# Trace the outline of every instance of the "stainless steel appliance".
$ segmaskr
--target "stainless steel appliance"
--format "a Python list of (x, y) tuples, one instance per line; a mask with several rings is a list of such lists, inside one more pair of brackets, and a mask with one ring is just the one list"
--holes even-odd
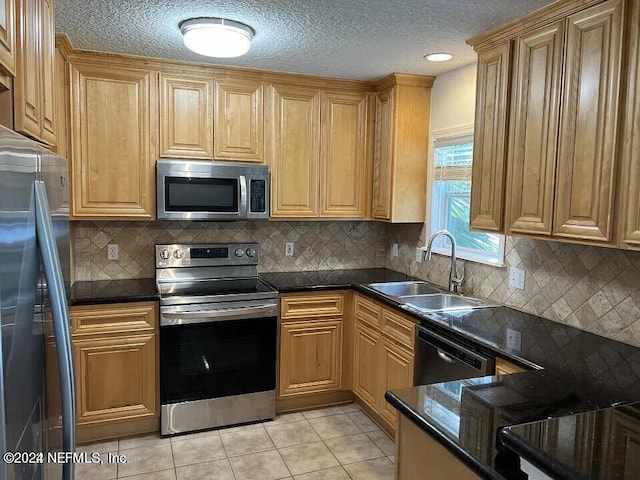
[(156, 245), (156, 278), (160, 295), (160, 341), (161, 433), (164, 435), (273, 418), (275, 413), (276, 345), (278, 303), (277, 292), (257, 276), (259, 256), (258, 244), (245, 244), (171, 245)]
[(464, 345), (449, 338), (428, 330), (421, 326), (416, 326), (416, 363), (414, 385), (429, 385), (443, 382), (493, 375), (495, 366), (495, 358), (488, 353), (481, 349), (470, 345)]
[(46, 462), (47, 452), (63, 451), (72, 453), (75, 448), (75, 406), (73, 369), (67, 300), (69, 288), (69, 237), (67, 175), (66, 160), (47, 151), (34, 142), (0, 126), (0, 319), (1, 323), (0, 416), (0, 447), (3, 452), (33, 452), (31, 460), (41, 458), (43, 463), (0, 463), (0, 479), (74, 479), (73, 464), (56, 465)]
[(169, 220), (246, 220), (269, 219), (269, 174), (267, 166), (203, 161), (171, 160), (158, 160), (156, 166), (157, 218)]

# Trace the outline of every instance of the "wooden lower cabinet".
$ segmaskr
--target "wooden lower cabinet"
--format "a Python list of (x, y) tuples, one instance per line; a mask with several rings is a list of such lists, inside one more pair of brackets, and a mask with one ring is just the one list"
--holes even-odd
[(378, 383), (378, 357), (380, 337), (379, 333), (356, 321), (355, 329), (354, 348), (354, 367), (353, 390), (356, 395), (365, 403), (375, 410), (378, 410)]
[(496, 358), (495, 375), (504, 375), (516, 373), (521, 373), (527, 370), (506, 360), (500, 357)]
[(380, 416), (390, 431), (395, 429), (396, 421), (396, 410), (384, 399), (385, 391), (413, 386), (414, 364), (413, 335), (407, 335), (415, 326), (414, 322), (369, 299), (354, 295), (354, 307), (353, 372), (353, 392), (371, 411)]
[(284, 411), (339, 401), (345, 391), (349, 393), (350, 383), (344, 381), (351, 362), (345, 361), (345, 352), (350, 350), (345, 348), (345, 336), (351, 337), (350, 330), (344, 332), (347, 321), (344, 300), (347, 292), (337, 291), (324, 292), (282, 295), (280, 299), (279, 334), (279, 356), (277, 396), (279, 402), (278, 411)]
[(78, 437), (83, 440), (143, 432), (156, 429), (159, 410), (158, 343), (158, 308), (155, 302), (128, 303), (71, 307), (72, 338), (76, 393)]
[(342, 385), (342, 318), (325, 320), (307, 321), (285, 324), (281, 325), (280, 340), (280, 371), (279, 394), (282, 397), (340, 390)]
[[(399, 415), (396, 442), (395, 480), (421, 480), (425, 478), (456, 480), (481, 480), (479, 476), (472, 471), (436, 440), (415, 425), (403, 415)], [(424, 473), (428, 472), (427, 478)]]
[(397, 410), (385, 400), (384, 395), (386, 391), (396, 389), (408, 387), (413, 385), (414, 367), (414, 353), (407, 349), (403, 348), (388, 340), (383, 338), (381, 344), (381, 348), (382, 352), (378, 369), (380, 373), (381, 388), (379, 394), (380, 413), (390, 424), (395, 425), (396, 423)]
[(77, 382), (77, 414), (78, 424), (155, 415), (157, 411), (156, 386), (156, 354), (155, 333), (144, 334), (110, 335), (105, 338), (77, 339), (73, 340), (74, 359)]

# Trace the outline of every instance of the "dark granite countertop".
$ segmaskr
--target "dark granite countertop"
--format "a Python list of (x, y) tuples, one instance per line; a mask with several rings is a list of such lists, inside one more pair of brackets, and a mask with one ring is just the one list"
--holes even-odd
[(74, 306), (78, 305), (82, 305), (135, 302), (144, 301), (155, 301), (159, 300), (159, 296), (156, 286), (155, 278), (146, 278), (144, 279), (110, 280), (102, 281), (85, 281), (75, 282), (71, 288), (71, 294), (70, 305)]
[(639, 466), (632, 449), (637, 448), (640, 434), (640, 403), (632, 405), (605, 409), (563, 417), (558, 419), (549, 419), (501, 429), (499, 436), (500, 441), (516, 454), (546, 474), (560, 480), (585, 480), (595, 478), (638, 478)]
[(370, 269), (336, 270), (260, 273), (260, 277), (275, 288), (281, 293), (286, 293), (335, 289), (346, 289), (362, 284), (397, 281), (418, 280), (402, 273), (382, 268), (374, 268)]

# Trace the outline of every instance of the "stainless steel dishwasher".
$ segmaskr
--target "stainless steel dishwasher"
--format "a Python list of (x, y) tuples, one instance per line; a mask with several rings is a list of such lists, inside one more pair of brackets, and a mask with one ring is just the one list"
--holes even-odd
[(414, 385), (426, 385), (455, 380), (492, 375), (495, 370), (495, 357), (481, 348), (464, 344), (419, 326), (416, 326), (416, 363)]

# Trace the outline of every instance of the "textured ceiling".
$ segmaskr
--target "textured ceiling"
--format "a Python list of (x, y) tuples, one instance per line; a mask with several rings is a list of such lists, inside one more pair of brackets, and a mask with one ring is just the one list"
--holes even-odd
[[(56, 0), (56, 31), (67, 33), (76, 48), (253, 68), (259, 69), (368, 80), (375, 79), (392, 72), (436, 75), (475, 61), (475, 54), (464, 42), (468, 38), (550, 3), (549, 0), (228, 0)], [(177, 25), (183, 19), (200, 16), (224, 17), (251, 25), (256, 31), (250, 53), (237, 59), (211, 59), (192, 53), (185, 48)], [(438, 64), (423, 61), (422, 55), (436, 51), (447, 51), (454, 54), (454, 61)]]

